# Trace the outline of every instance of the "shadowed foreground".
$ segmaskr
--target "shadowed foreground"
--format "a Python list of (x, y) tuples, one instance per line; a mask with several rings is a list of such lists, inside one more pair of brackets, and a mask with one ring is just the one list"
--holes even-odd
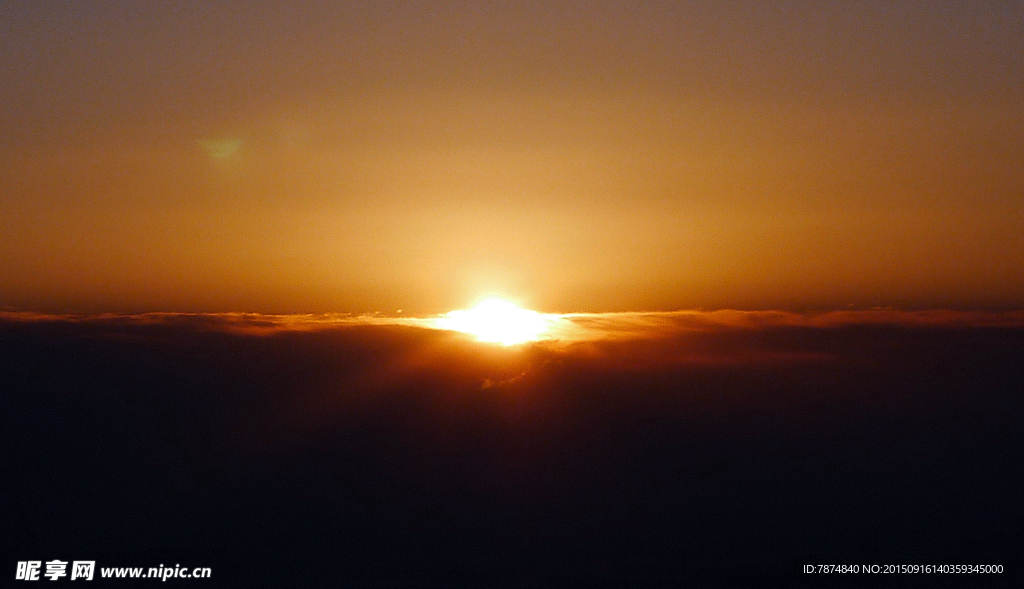
[[(1024, 328), (886, 324), (798, 325), (652, 332), (650, 337), (504, 348), (478, 344), (446, 332), (399, 325), (353, 325), (247, 333), (203, 316), (170, 316), (147, 322), (115, 318), (75, 321), (58, 318), (0, 321), (0, 377), (3, 381), (3, 552), (13, 560), (95, 559), (98, 566), (212, 566), (210, 584), (242, 586), (548, 587), (743, 586), (809, 581), (793, 572), (803, 563), (1002, 563), (1012, 572), (1024, 549), (1024, 438), (1019, 427), (1024, 410)], [(930, 578), (929, 585), (967, 581)]]

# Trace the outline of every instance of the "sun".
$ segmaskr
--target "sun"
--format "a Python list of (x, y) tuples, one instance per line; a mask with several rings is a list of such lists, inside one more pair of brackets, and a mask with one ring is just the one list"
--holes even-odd
[(508, 301), (491, 298), (483, 301), (471, 309), (451, 311), (435, 321), (437, 327), (474, 335), (479, 341), (497, 343), (508, 346), (542, 339), (555, 320), (548, 316), (534, 311), (523, 309)]

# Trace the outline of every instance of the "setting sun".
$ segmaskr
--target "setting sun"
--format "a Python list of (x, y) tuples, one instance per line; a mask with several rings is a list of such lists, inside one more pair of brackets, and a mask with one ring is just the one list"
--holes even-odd
[(507, 346), (541, 339), (546, 333), (555, 319), (534, 311), (523, 309), (510, 302), (498, 299), (487, 299), (471, 309), (451, 311), (436, 321), (436, 327), (467, 333), (475, 336), (479, 341), (497, 343)]

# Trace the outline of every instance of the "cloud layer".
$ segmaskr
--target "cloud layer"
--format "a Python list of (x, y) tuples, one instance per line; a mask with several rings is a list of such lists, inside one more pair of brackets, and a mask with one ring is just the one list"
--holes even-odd
[(1024, 455), (1020, 427), (1024, 327), (1019, 314), (861, 312), (800, 315), (777, 312), (685, 312), (661, 314), (570, 315), (562, 318), (577, 336), (512, 347), (482, 344), (462, 334), (430, 328), (428, 318), (167, 314), (84, 316), (5, 314), (0, 320), (4, 408), (3, 497), (12, 514), (1, 550), (17, 559), (96, 557), (113, 566), (196, 561), (235, 586), (308, 584), (330, 577), (359, 585), (463, 586), (630, 585), (791, 582), (793, 561), (962, 559), (1007, 563), (1022, 550), (1019, 492)]

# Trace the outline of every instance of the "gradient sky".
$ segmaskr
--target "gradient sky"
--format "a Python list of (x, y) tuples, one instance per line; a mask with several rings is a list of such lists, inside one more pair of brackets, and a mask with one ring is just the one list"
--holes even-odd
[(888, 306), (1004, 309), (1024, 307), (1024, 2), (909, 2), (249, 2), (7, 1), (0, 9), (0, 307), (44, 311), (444, 312), (496, 293), (544, 311), (650, 311), (689, 308), (801, 309)]

